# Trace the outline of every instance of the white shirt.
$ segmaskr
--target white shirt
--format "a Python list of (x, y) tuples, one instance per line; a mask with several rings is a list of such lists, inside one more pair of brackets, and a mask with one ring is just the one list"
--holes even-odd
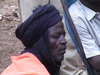
[(69, 9), (70, 14), (74, 23), (79, 36), (82, 43), (82, 45), (84, 49), (85, 55), (86, 53), (86, 58), (89, 58), (95, 56), (100, 55), (100, 13), (98, 12), (96, 12), (92, 10), (85, 6), (78, 0), (77, 2), (72, 5)]

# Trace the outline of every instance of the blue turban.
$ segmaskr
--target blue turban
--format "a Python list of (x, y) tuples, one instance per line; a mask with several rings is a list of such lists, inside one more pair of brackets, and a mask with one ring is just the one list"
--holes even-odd
[(16, 33), (16, 37), (21, 40), (24, 45), (24, 46), (29, 47), (33, 46), (38, 40), (45, 31), (49, 28), (56, 24), (60, 21), (62, 20), (62, 15), (61, 17), (58, 11), (54, 6), (49, 4), (50, 5), (45, 5), (41, 7), (41, 6), (35, 10), (34, 10), (32, 15), (23, 23), (17, 28)]

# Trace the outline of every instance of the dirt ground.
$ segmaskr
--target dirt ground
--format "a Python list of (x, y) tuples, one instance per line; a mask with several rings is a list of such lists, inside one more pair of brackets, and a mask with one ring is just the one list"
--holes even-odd
[[(13, 21), (9, 21), (5, 20), (0, 21), (0, 73), (9, 65), (11, 64), (10, 56), (15, 55), (21, 54), (20, 53), (24, 48), (24, 47), (20, 41), (16, 38), (15, 33), (16, 28), (20, 25), (20, 16), (16, 18), (15, 17)], [(0, 0), (0, 9), (2, 9), (4, 5), (13, 5), (18, 6), (18, 0)], [(17, 11), (18, 11), (18, 14), (21, 14), (19, 12), (19, 8)], [(81, 61), (80, 58), (79, 60)], [(84, 68), (83, 66), (82, 68)]]
[[(13, 21), (9, 21), (5, 20), (0, 21), (0, 72), (4, 71), (2, 70), (4, 69), (11, 63), (10, 56), (19, 54), (23, 49), (23, 46), (21, 42), (17, 39), (15, 35), (15, 31), (18, 26), (19, 24), (20, 26), (20, 17), (16, 18), (15, 17)], [(18, 1), (16, 0), (0, 0), (0, 9), (2, 9), (4, 5), (13, 5), (18, 6)], [(19, 13), (19, 10), (18, 11)]]

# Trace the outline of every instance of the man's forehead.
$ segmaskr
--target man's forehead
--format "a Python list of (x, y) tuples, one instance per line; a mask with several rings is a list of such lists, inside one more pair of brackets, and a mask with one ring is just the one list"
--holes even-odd
[(64, 28), (59, 27), (55, 27), (49, 30), (50, 34), (57, 33), (61, 33), (65, 32), (64, 29)]

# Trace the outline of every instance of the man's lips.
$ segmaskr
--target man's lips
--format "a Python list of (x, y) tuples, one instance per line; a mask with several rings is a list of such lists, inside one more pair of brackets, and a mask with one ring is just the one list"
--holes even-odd
[(61, 55), (65, 54), (66, 52), (66, 50), (62, 50), (58, 53)]
[(60, 56), (61, 55), (66, 53), (66, 49), (68, 48), (65, 47), (59, 51)]

